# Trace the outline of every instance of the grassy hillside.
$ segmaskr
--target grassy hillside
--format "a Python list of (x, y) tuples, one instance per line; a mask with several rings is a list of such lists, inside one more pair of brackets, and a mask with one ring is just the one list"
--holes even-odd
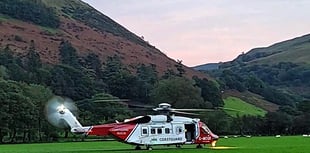
[[(232, 116), (237, 116), (237, 113), (240, 116), (246, 115), (259, 116), (263, 116), (268, 112), (264, 110), (246, 102), (236, 97), (228, 97), (224, 99), (225, 104), (224, 107), (228, 110), (224, 110), (227, 111), (225, 112)], [(228, 109), (240, 110), (241, 111), (232, 111)]]
[(262, 64), (275, 64), (281, 62), (290, 62), (302, 64), (310, 64), (310, 53), (309, 55), (310, 47), (310, 42), (309, 44), (305, 44), (291, 48), (288, 51), (282, 52), (269, 56), (253, 60), (251, 64), (259, 63)]
[(204, 71), (215, 70), (219, 68), (220, 64), (221, 63), (210, 63), (206, 64), (200, 65), (193, 67), (195, 70), (200, 70)]
[(262, 96), (267, 100), (276, 104), (283, 105), (288, 105), (295, 107), (296, 103), (309, 99), (310, 87), (310, 34), (306, 35), (289, 40), (277, 43), (268, 47), (253, 49), (246, 53), (240, 55), (233, 61), (224, 63), (220, 66), (220, 70), (211, 72), (213, 76), (219, 78), (225, 83), (227, 88), (232, 89), (236, 89), (240, 91), (244, 91), (247, 90)]
[(309, 55), (310, 47), (310, 35), (306, 35), (285, 41), (269, 46), (270, 47), (252, 49), (247, 53), (239, 56), (235, 61), (237, 61), (241, 60), (241, 61), (253, 64), (259, 63), (260, 64), (274, 64), (282, 62), (303, 63), (310, 64), (310, 53)]
[(221, 63), (218, 70), (206, 71), (209, 74), (222, 82), (222, 86), (225, 90), (230, 89), (238, 90), (240, 92), (249, 91), (258, 95), (262, 96), (263, 99), (278, 105), (288, 105), (291, 107), (295, 107), (300, 101), (310, 100), (310, 34), (305, 35), (281, 42), (275, 44), (267, 47), (255, 48), (247, 52), (240, 55), (234, 60), (229, 62)]
[(251, 92), (247, 91), (241, 92), (239, 92), (235, 90), (225, 90), (223, 94), (223, 97), (235, 97), (241, 99), (241, 100), (246, 102), (257, 107), (267, 111), (270, 112), (275, 112), (279, 109), (279, 105), (277, 105), (266, 100), (261, 95), (255, 94)]

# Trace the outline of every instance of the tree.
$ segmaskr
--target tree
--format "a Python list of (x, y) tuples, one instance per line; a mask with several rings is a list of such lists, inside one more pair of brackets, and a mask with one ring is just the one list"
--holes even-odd
[(164, 73), (164, 76), (163, 74), (161, 78), (164, 79), (169, 79), (169, 78), (177, 76), (176, 72), (173, 72), (175, 71), (171, 69), (167, 69)]
[(9, 64), (14, 63), (14, 59), (15, 61), (12, 50), (10, 49), (8, 45), (0, 52), (0, 65), (8, 66)]
[(231, 132), (235, 134), (244, 135), (255, 135), (262, 134), (264, 133), (263, 128), (264, 122), (263, 118), (262, 118), (258, 116), (248, 116), (246, 115), (242, 116), (236, 115), (238, 116), (232, 119), (231, 128)]
[(53, 28), (57, 28), (60, 24), (60, 20), (56, 13), (54, 9), (46, 6), (42, 1), (34, 0), (27, 1), (19, 0), (4, 0), (0, 1), (0, 13), (3, 14), (10, 16), (14, 18), (19, 19), (25, 21), (29, 21), (43, 26), (47, 26)]
[(23, 64), (24, 69), (28, 72), (28, 79), (26, 81), (30, 83), (44, 83), (40, 81), (43, 80), (42, 77), (41, 75), (40, 77), (40, 70), (42, 66), (42, 64), (39, 53), (36, 52), (35, 47), (34, 41), (32, 39), (30, 46), (30, 47), (26, 56), (25, 57), (25, 63)]
[(120, 98), (136, 98), (138, 97), (137, 82), (137, 78), (133, 75), (130, 72), (130, 71), (123, 66), (118, 56), (113, 56), (115, 57), (108, 57), (104, 70), (104, 81), (106, 82), (107, 86), (107, 92), (111, 94)]
[(51, 76), (53, 76), (49, 85), (56, 95), (64, 96), (72, 98), (74, 100), (79, 100), (91, 97), (94, 94), (93, 83), (83, 72), (70, 66), (66, 65), (55, 65), (51, 70)]
[(281, 112), (269, 112), (265, 117), (265, 130), (268, 135), (281, 134), (286, 134), (290, 133), (293, 122), (292, 117), (289, 115), (285, 113)]
[(153, 89), (155, 83), (157, 82), (158, 78), (157, 74), (156, 67), (155, 65), (151, 65), (147, 66), (143, 64), (140, 64), (137, 69), (137, 73), (136, 71), (137, 77), (137, 85), (138, 93), (137, 91), (138, 96), (138, 100), (144, 102), (148, 102), (150, 97), (151, 90)]
[[(109, 94), (103, 93), (98, 93), (93, 96), (89, 99), (83, 99), (85, 100), (78, 101), (78, 105), (81, 106), (82, 112), (81, 116), (82, 120), (85, 124), (103, 124), (109, 122), (114, 122), (115, 120), (124, 119), (119, 117), (129, 116), (133, 113), (132, 112), (128, 110), (127, 106), (123, 103), (119, 102), (119, 98), (113, 96)], [(108, 101), (110, 100), (116, 100), (114, 101)]]
[(309, 134), (310, 132), (310, 122), (309, 117), (310, 119), (310, 113), (305, 113), (297, 116), (295, 116), (293, 124), (293, 131), (294, 133), (292, 134)]
[(30, 98), (31, 100), (34, 105), (35, 111), (36, 114), (32, 114), (34, 115), (36, 119), (34, 123), (33, 122), (33, 127), (37, 127), (29, 130), (30, 132), (34, 133), (36, 132), (38, 136), (40, 141), (44, 140), (43, 139), (42, 132), (44, 128), (44, 126), (46, 126), (49, 124), (46, 122), (45, 115), (45, 111), (44, 113), (46, 103), (53, 95), (52, 91), (50, 89), (43, 86), (34, 84), (30, 84), (30, 85), (24, 87), (24, 95)]
[(297, 108), (298, 106), (298, 110), (299, 110), (306, 113), (310, 113), (310, 101), (305, 100), (303, 101), (299, 103), (298, 102)]
[(80, 65), (76, 49), (73, 47), (69, 41), (62, 41), (60, 44), (59, 48), (60, 54), (60, 58), (62, 63), (65, 64), (69, 65), (75, 68), (80, 69), (81, 67), (81, 65)]
[(10, 46), (6, 46), (1, 52), (0, 50), (0, 65), (2, 65), (6, 67), (7, 71), (7, 79), (9, 79), (17, 81), (26, 81), (28, 80), (28, 76), (26, 71), (22, 68), (23, 65), (20, 58), (16, 57), (14, 57), (14, 55), (12, 51), (9, 47)]
[(259, 79), (256, 77), (252, 75), (250, 76), (246, 79), (246, 85), (249, 91), (253, 92), (258, 94), (262, 92), (263, 88), (265, 88), (265, 86), (264, 82)]
[(156, 84), (154, 89), (152, 91), (151, 96), (151, 100), (155, 103), (157, 104), (163, 102), (167, 102), (173, 105), (174, 107), (179, 108), (198, 108), (205, 107), (203, 99), (200, 95), (201, 95), (200, 90), (199, 88), (194, 86), (192, 81), (189, 80), (185, 78), (177, 77), (173, 77), (175, 78), (164, 79), (166, 80), (161, 80)]
[(8, 79), (9, 78), (8, 71), (6, 67), (2, 65), (0, 65), (0, 79)]
[(177, 76), (182, 77), (185, 73), (185, 69), (183, 67), (182, 60), (177, 60), (177, 64), (175, 64), (175, 66), (177, 70)]
[(17, 132), (24, 132), (23, 141), (25, 141), (26, 135), (26, 134), (29, 133), (29, 130), (34, 128), (34, 123), (36, 120), (35, 106), (32, 102), (29, 97), (25, 96), (24, 91), (23, 89), (27, 86), (26, 84), (13, 81), (6, 81), (2, 80), (0, 83), (1, 89), (0, 87), (1, 110), (1, 117), (0, 116), (1, 122), (0, 126), (1, 128), (0, 132), (1, 138), (1, 142), (2, 140), (2, 133), (5, 132), (9, 132), (10, 134), (10, 141), (14, 143)]
[(201, 117), (201, 120), (207, 124), (208, 126), (212, 131), (213, 132), (217, 134), (232, 134), (231, 126), (232, 118), (228, 116), (225, 112), (218, 110), (217, 111), (207, 112), (203, 113)]
[(245, 91), (246, 89), (243, 83), (241, 82), (245, 81), (237, 74), (230, 70), (224, 70), (221, 75), (220, 77), (221, 81), (223, 81), (228, 88), (231, 89), (235, 89), (241, 92)]
[(29, 71), (30, 72), (34, 72), (38, 69), (42, 67), (42, 64), (39, 53), (37, 51), (36, 53), (34, 41), (32, 39), (30, 46), (30, 47), (26, 56), (25, 69)]
[(103, 72), (102, 63), (100, 59), (99, 60), (99, 56), (93, 53), (88, 54), (84, 59), (84, 63), (83, 65), (86, 69), (90, 69), (94, 71), (95, 73), (96, 80), (97, 79), (99, 79), (103, 77)]
[(4, 142), (3, 141), (3, 138), (4, 134), (8, 132), (9, 130), (8, 124), (10, 119), (10, 112), (8, 111), (9, 109), (9, 105), (8, 100), (7, 102), (8, 97), (6, 93), (7, 87), (8, 85), (6, 81), (2, 80), (0, 80), (0, 113), (0, 143)]
[(201, 90), (201, 95), (204, 100), (204, 101), (209, 102), (211, 103), (213, 107), (222, 107), (224, 104), (224, 102), (222, 98), (220, 89), (219, 88), (214, 81), (210, 81), (204, 78), (205, 79), (201, 79), (199, 78), (194, 76), (193, 79), (195, 80), (196, 84)]
[(94, 87), (95, 91), (99, 92), (103, 92), (106, 91), (106, 84), (104, 81), (104, 74), (102, 66), (102, 63), (100, 59), (99, 60), (99, 56), (93, 53), (91, 53), (84, 57), (84, 60), (82, 64), (83, 68), (83, 72), (93, 83), (94, 81)]

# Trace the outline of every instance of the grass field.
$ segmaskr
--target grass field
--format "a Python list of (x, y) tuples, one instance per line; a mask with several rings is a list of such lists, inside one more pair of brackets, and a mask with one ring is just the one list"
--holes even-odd
[(224, 108), (239, 110), (240, 110), (240, 112), (236, 111), (226, 111), (229, 115), (234, 116), (236, 116), (238, 113), (240, 116), (245, 115), (262, 116), (263, 116), (268, 112), (251, 104), (247, 103), (244, 101), (236, 97), (232, 97), (230, 96), (226, 98), (224, 100)]
[(185, 145), (180, 148), (176, 148), (173, 146), (168, 147), (164, 146), (154, 146), (152, 151), (144, 150), (136, 151), (133, 146), (115, 141), (86, 142), (54, 143), (32, 144), (0, 145), (0, 153), (96, 153), (109, 152), (132, 153), (143, 152), (166, 153), (191, 153), (193, 152), (198, 153), (202, 153), (206, 152), (211, 153), (273, 153), (310, 153), (310, 137), (294, 136), (282, 136), (281, 138), (269, 137), (236, 138), (220, 139), (215, 148), (204, 147), (203, 149), (196, 149), (194, 145)]

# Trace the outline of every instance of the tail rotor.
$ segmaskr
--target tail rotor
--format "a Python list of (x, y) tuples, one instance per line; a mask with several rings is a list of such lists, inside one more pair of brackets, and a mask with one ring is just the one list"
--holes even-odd
[(89, 129), (91, 127), (83, 127), (76, 118), (74, 114), (77, 114), (78, 109), (77, 108), (73, 102), (73, 101), (67, 98), (64, 98), (57, 96), (49, 100), (47, 104), (46, 103), (45, 111), (48, 122), (54, 126), (60, 128), (71, 128), (71, 132), (76, 133), (81, 133), (79, 134), (86, 133)]

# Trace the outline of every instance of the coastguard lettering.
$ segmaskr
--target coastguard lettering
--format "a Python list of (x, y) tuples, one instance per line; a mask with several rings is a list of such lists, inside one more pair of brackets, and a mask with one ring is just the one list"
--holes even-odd
[(159, 141), (182, 141), (182, 137), (170, 138), (172, 137), (167, 137), (165, 138), (159, 138)]

